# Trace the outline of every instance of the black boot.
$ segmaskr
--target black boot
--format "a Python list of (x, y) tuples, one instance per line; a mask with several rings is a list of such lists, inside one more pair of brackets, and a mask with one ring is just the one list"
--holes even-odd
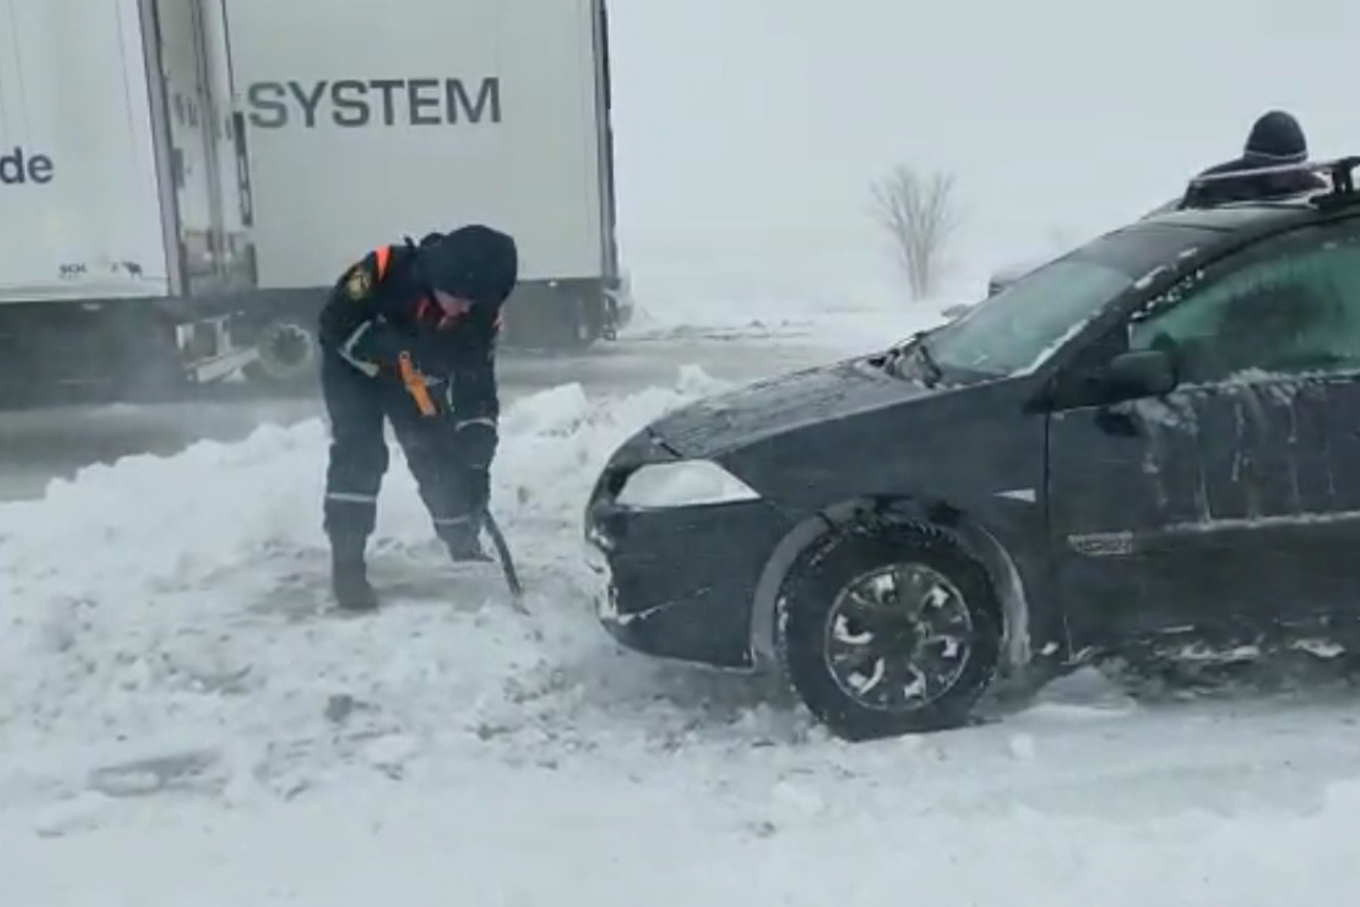
[(493, 559), (484, 549), (481, 542), (479, 528), (475, 521), (445, 528), (439, 533), (447, 548), (454, 563), (489, 562)]
[(338, 608), (347, 612), (366, 612), (375, 610), (378, 606), (377, 598), (367, 576), (363, 545), (333, 543), (333, 561), (332, 574), (333, 594)]

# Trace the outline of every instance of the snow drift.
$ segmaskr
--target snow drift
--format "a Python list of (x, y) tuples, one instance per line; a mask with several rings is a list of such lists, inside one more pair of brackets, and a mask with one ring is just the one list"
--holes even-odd
[(319, 521), (327, 440), (324, 423), (263, 427), (238, 444), (201, 443), (174, 457), (132, 457), (82, 471), (74, 480), (53, 482), (44, 500), (0, 505), (0, 803), (24, 790), (68, 791), (98, 777), (96, 786), (226, 785), (247, 777), (286, 791), (318, 782), (325, 766), (382, 763), (465, 747), (534, 751), (544, 739), (579, 736), (574, 715), (584, 708), (641, 707), (607, 686), (617, 680), (600, 664), (621, 657), (594, 624), (591, 609), (598, 581), (581, 562), (580, 515), (592, 482), (614, 446), (663, 411), (721, 386), (697, 369), (685, 369), (677, 386), (609, 400), (591, 400), (577, 384), (524, 398), (505, 411), (502, 450), (493, 474), (493, 505), (521, 565), (533, 619), (515, 615), (505, 602), (499, 568), (449, 566), (397, 450), (385, 485), (371, 558), (374, 581), (391, 607), (361, 622), (315, 616), (328, 597), (328, 552)]
[(1353, 700), (1250, 701), (1140, 709), (1092, 676), (1076, 676), (1006, 723), (923, 737), (849, 746), (830, 739), (762, 683), (672, 668), (619, 652), (594, 623), (595, 579), (580, 561), (580, 509), (602, 460), (644, 421), (719, 385), (689, 369), (677, 387), (593, 400), (574, 384), (526, 398), (507, 410), (493, 500), (530, 586), (528, 618), (509, 609), (495, 568), (457, 571), (445, 563), (399, 456), (387, 480), (372, 567), (390, 607), (361, 620), (315, 616), (326, 595), (327, 554), (318, 516), (327, 439), (322, 424), (262, 428), (242, 444), (200, 444), (172, 458), (130, 458), (54, 484), (43, 501), (0, 506), (0, 873), (14, 902), (59, 907), (94, 904), (342, 905), (393, 896), (408, 904), (827, 904), (852, 891), (855, 904), (898, 904), (904, 895), (942, 905), (1008, 904), (1036, 898), (1049, 905), (1274, 905), (1350, 898), (1360, 876), (1354, 854), (1360, 724)]

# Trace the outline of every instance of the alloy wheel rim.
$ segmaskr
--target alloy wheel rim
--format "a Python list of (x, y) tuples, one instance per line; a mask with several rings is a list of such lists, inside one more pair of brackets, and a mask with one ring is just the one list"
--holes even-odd
[(827, 616), (823, 646), (827, 670), (843, 693), (865, 708), (884, 711), (909, 712), (923, 709), (956, 687), (972, 656), (974, 624), (964, 596), (955, 584), (941, 572), (921, 563), (901, 563), (867, 571), (844, 585)]

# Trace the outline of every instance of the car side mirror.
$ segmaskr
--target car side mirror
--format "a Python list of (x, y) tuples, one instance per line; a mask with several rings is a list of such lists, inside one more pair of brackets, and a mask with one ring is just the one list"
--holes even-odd
[(1179, 382), (1175, 363), (1170, 354), (1161, 350), (1144, 350), (1123, 353), (1113, 357), (1100, 379), (1104, 395), (1119, 400), (1162, 396), (1174, 390)]

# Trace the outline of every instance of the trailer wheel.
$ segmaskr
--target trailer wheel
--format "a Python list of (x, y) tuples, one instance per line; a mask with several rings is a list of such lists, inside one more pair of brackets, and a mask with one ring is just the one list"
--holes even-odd
[(294, 318), (280, 317), (265, 324), (258, 333), (255, 342), (259, 358), (244, 369), (247, 378), (256, 382), (274, 385), (292, 385), (310, 376), (316, 371), (319, 345), (315, 330), (308, 325)]

